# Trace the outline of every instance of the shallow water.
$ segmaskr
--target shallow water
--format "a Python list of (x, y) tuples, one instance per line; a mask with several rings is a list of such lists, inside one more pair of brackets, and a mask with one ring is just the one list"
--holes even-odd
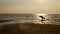
[[(35, 17), (39, 15), (34, 14), (0, 14), (0, 20), (16, 20), (14, 21), (4, 22), (2, 22), (6, 24), (10, 24), (14, 23), (12, 24), (19, 23), (27, 23), (25, 22), (30, 23), (43, 24), (55, 24), (60, 25), (60, 14), (46, 14), (45, 16), (47, 19), (46, 20), (41, 22), (40, 19), (41, 18)], [(36, 18), (37, 18), (37, 19), (36, 20)], [(2, 23), (1, 22), (1, 24), (2, 24)]]

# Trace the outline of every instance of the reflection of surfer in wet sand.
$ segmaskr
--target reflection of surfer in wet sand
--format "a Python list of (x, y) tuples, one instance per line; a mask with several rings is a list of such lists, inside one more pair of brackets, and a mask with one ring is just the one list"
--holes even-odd
[(41, 22), (46, 21), (44, 19), (46, 18), (42, 16), (39, 16), (41, 19), (42, 17)]

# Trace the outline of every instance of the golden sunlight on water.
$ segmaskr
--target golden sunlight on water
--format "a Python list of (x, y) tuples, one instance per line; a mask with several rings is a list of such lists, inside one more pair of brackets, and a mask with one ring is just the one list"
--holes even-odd
[[(35, 14), (37, 15), (37, 19), (36, 22), (37, 20), (36, 24), (45, 24), (47, 22), (46, 18), (47, 20), (46, 14)], [(34, 21), (34, 23), (35, 23), (35, 22)]]

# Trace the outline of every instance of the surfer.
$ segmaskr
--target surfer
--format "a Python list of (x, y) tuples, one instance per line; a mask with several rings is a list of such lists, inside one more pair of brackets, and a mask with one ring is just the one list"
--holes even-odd
[(42, 18), (41, 21), (41, 22), (44, 21), (45, 17), (41, 16), (38, 16)]

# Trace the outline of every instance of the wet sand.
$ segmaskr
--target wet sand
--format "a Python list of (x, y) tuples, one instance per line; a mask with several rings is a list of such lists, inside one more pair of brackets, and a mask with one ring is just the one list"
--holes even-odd
[(13, 20), (0, 20), (0, 23), (12, 21), (15, 21)]
[(60, 34), (60, 25), (56, 25), (48, 24), (40, 24), (28, 23), (22, 24), (18, 23), (16, 24), (8, 24), (1, 27), (3, 28), (0, 28), (0, 34)]

